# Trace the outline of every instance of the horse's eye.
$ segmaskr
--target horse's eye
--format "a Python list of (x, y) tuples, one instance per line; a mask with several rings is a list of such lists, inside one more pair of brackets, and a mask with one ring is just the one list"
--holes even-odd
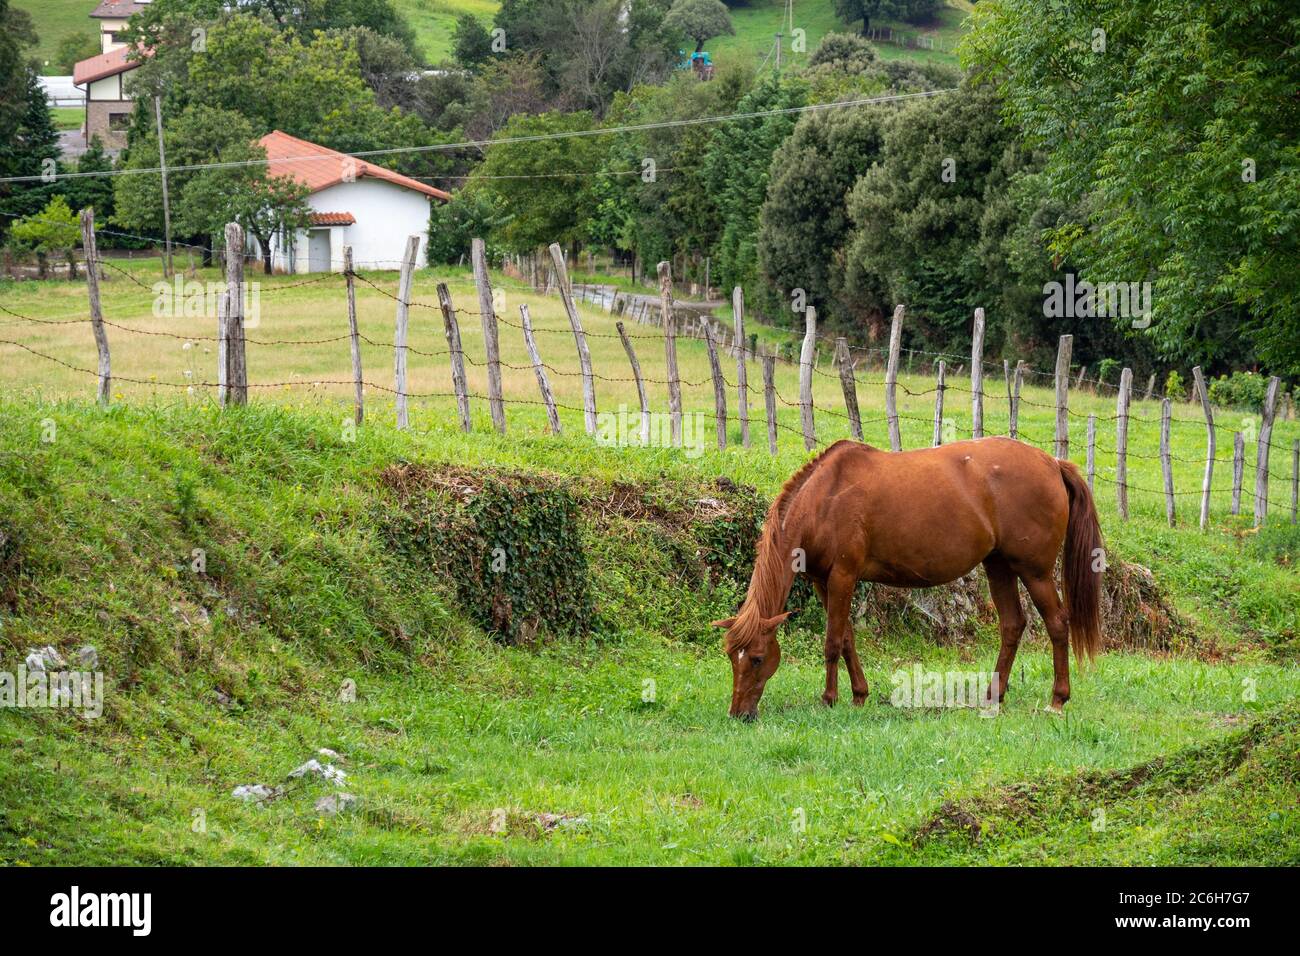
[(762, 665), (764, 658), (760, 656), (750, 657), (752, 667), (758, 667)]

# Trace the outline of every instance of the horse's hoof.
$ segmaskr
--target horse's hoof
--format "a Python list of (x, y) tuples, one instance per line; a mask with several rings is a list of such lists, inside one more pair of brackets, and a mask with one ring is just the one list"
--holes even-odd
[(864, 693), (860, 695), (857, 694), (853, 695), (852, 704), (856, 707), (862, 707), (866, 702), (868, 695)]
[(1063, 704), (1052, 702), (1054, 703), (1044, 706), (1044, 712), (1059, 716), (1063, 715), (1064, 711)]
[(822, 695), (821, 700), (826, 707), (834, 707), (837, 701), (837, 697), (835, 696)]

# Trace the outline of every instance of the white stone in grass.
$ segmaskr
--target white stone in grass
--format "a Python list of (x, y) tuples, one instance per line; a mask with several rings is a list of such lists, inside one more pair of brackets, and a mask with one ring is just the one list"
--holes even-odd
[(96, 648), (90, 645), (85, 645), (78, 650), (78, 658), (82, 670), (92, 671), (98, 668), (99, 664), (98, 654)]
[(340, 793), (328, 795), (316, 801), (315, 808), (318, 813), (328, 815), (335, 815), (350, 808), (358, 799), (352, 794), (341, 792)]
[(25, 661), (26, 668), (30, 672), (43, 672), (49, 669), (58, 669), (66, 666), (65, 660), (51, 644), (36, 649), (30, 650)]
[(335, 761), (340, 763), (345, 762), (345, 758), (337, 752), (328, 748), (320, 748), (318, 751), (318, 755), (328, 760)]
[(346, 776), (345, 772), (329, 764), (322, 765), (319, 761), (312, 758), (288, 774), (289, 779), (297, 779), (309, 775), (317, 776), (326, 781), (341, 785), (345, 782)]
[(256, 803), (263, 803), (271, 801), (281, 794), (280, 788), (274, 788), (261, 784), (237, 786), (232, 792), (232, 797), (245, 802)]

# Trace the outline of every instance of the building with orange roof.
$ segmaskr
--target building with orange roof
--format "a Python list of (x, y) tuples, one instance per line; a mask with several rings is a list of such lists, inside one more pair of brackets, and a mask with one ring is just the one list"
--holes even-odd
[(87, 143), (97, 135), (105, 147), (112, 150), (124, 148), (134, 100), (126, 92), (124, 81), (126, 74), (140, 65), (138, 61), (131, 60), (125, 32), (129, 18), (147, 6), (150, 0), (101, 0), (88, 16), (98, 21), (101, 53), (74, 65), (73, 84), (85, 89), (86, 115), (83, 131)]
[(342, 271), (344, 246), (352, 246), (354, 269), (397, 269), (403, 256), (408, 236), (417, 235), (422, 239), (418, 262), (422, 262), (427, 248), (431, 201), (446, 202), (452, 197), (446, 192), (373, 163), (312, 143), (277, 130), (261, 138), (258, 143), (266, 150), (269, 176), (288, 176), (310, 189), (307, 202), (313, 211), (312, 225), (291, 235), (278, 235), (272, 245), (272, 267), (286, 273)]

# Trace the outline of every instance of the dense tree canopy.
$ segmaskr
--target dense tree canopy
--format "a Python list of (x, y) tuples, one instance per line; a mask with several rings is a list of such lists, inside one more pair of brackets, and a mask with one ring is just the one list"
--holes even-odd
[[(1300, 164), (1294, 137), (1300, 126), (1300, 63), (1294, 55), (1300, 12), (1296, 5), (1209, 0), (1191, 5), (1173, 0), (1090, 0), (1045, 8), (1033, 0), (1004, 0), (978, 6), (963, 56), (1000, 90), (1008, 116), (1047, 157), (1043, 189), (1078, 213), (1053, 231), (1053, 250), (1072, 259), (1092, 281), (1153, 282), (1153, 321), (1145, 333), (1167, 357), (1207, 363), (1241, 361), (1248, 341), (1275, 371), (1300, 375)], [(1238, 334), (1224, 334), (1223, 321)]]

